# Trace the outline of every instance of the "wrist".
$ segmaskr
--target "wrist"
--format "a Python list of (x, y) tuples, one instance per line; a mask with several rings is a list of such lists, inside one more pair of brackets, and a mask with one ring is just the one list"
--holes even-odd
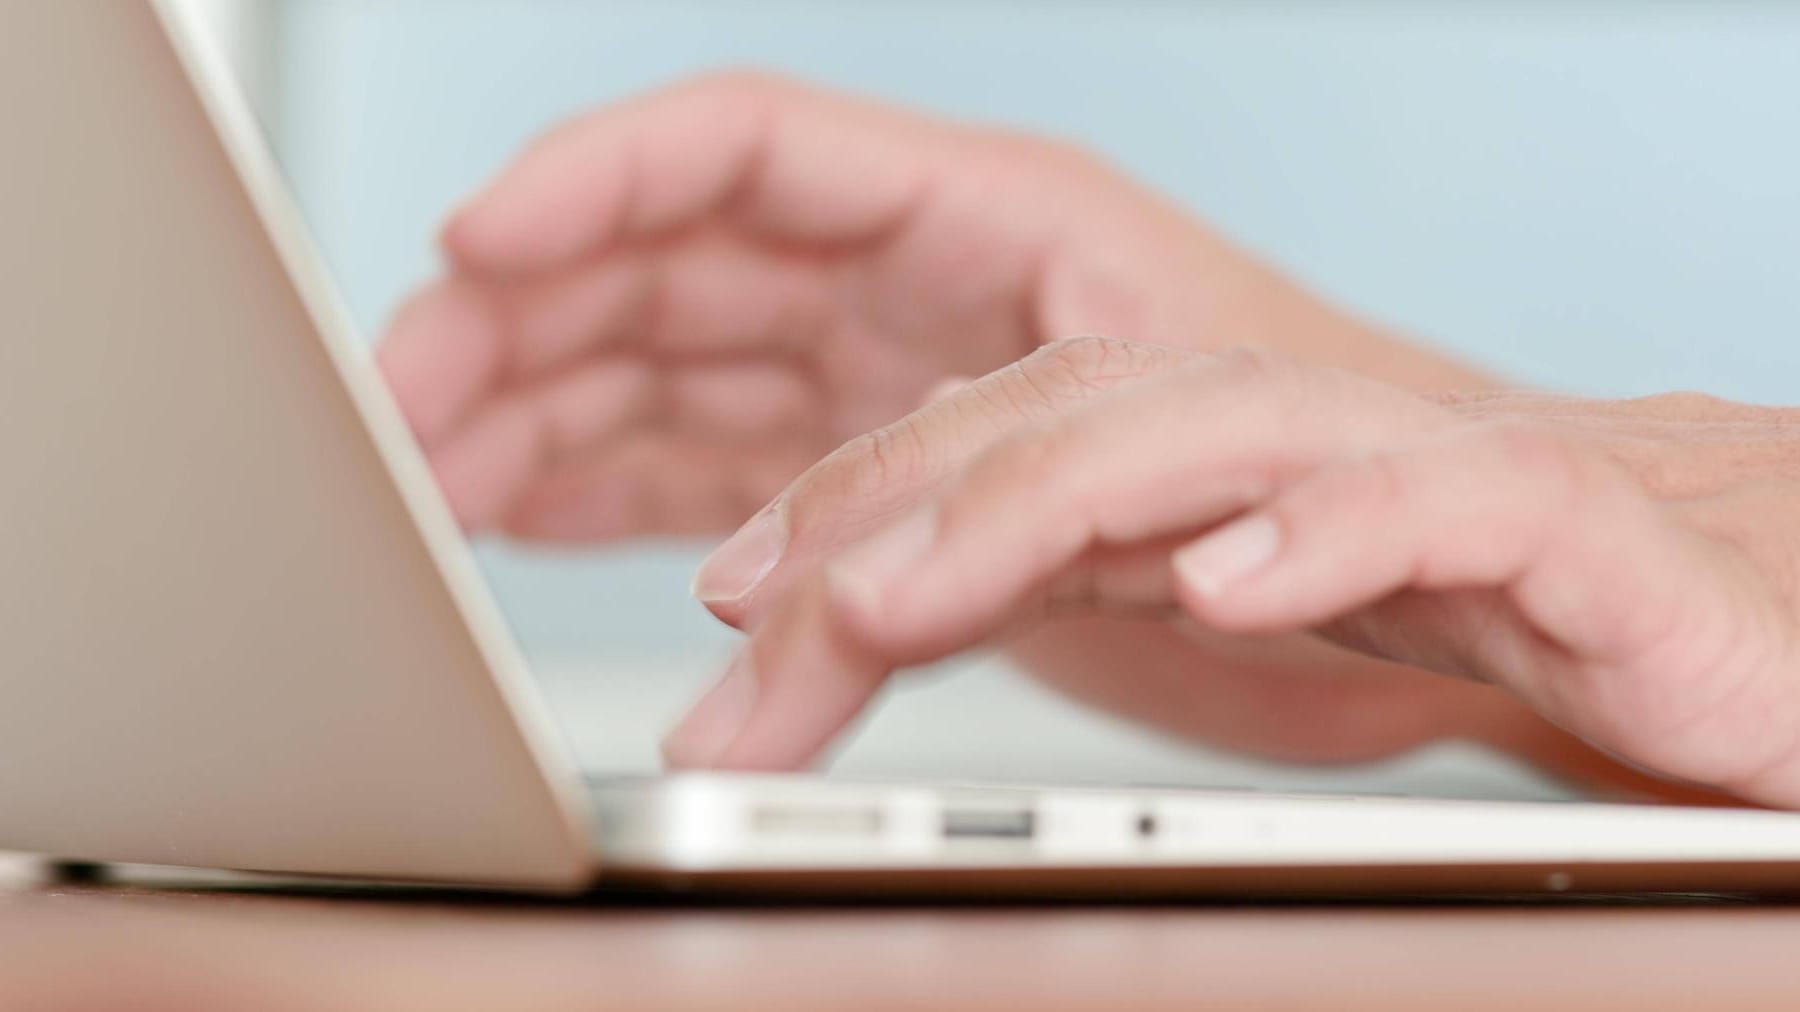
[(1214, 353), (1245, 345), (1265, 347), (1297, 360), (1353, 372), (1400, 388), (1416, 390), (1484, 389), (1495, 385), (1492, 376), (1454, 357), (1364, 321), (1317, 296), (1177, 206), (1121, 176), (1108, 173), (1101, 191), (1070, 203), (1098, 210), (1067, 222), (1045, 258), (1032, 315), (1041, 340), (1095, 334)]

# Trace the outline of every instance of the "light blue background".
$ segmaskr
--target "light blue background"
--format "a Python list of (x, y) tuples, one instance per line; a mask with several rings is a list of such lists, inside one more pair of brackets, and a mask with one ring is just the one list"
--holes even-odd
[[(428, 241), (443, 213), (542, 127), (571, 113), (699, 69), (728, 65), (767, 66), (970, 118), (1029, 126), (1084, 140), (1239, 239), (1342, 301), (1529, 383), (1612, 396), (1691, 387), (1745, 399), (1800, 402), (1800, 295), (1794, 246), (1800, 231), (1800, 4), (1773, 2), (1403, 2), (1136, 3), (762, 0), (592, 0), (289, 0), (282, 11), (278, 144), (358, 319), (373, 333), (406, 290), (434, 269)], [(525, 644), (537, 657), (714, 657), (727, 641), (685, 598), (692, 553), (640, 550), (576, 558), (528, 558), (489, 548), (483, 556)]]

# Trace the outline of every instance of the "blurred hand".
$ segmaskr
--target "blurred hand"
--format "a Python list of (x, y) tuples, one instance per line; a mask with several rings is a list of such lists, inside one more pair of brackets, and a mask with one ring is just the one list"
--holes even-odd
[(1346, 374), (1250, 352), (1216, 356), (1123, 342), (1065, 341), (948, 395), (894, 426), (852, 442), (803, 476), (739, 536), (752, 545), (781, 547), (746, 594), (712, 603), (719, 615), (753, 632), (745, 652), (666, 744), (674, 765), (781, 769), (807, 764), (853, 719), (892, 673), (1027, 628), (1099, 615), (1139, 615), (1162, 638), (1060, 668), (1065, 689), (1170, 729), (1282, 756), (1323, 757), (1377, 753), (1447, 733), (1517, 744), (1519, 709), (1489, 685), (1596, 747), (1669, 777), (1773, 804), (1800, 805), (1799, 523), (1793, 517), (1796, 429), (1786, 414), (1687, 395), (1615, 404), (1540, 397), (1427, 398)]
[(1381, 336), (1322, 306), (1164, 203), (1079, 152), (1056, 143), (944, 122), (766, 77), (733, 73), (699, 80), (576, 120), (543, 138), (450, 221), (443, 238), (452, 269), (398, 314), (380, 357), (458, 516), (469, 529), (553, 541), (727, 532), (833, 446), (908, 413), (944, 377), (985, 374), (1056, 338), (1091, 332), (1204, 347), (1257, 341), (1411, 384), (1469, 385), (1470, 374)]

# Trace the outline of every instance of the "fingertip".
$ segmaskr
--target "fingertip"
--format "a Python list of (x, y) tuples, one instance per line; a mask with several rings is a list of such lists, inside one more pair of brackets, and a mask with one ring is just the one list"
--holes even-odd
[(528, 152), (491, 184), (453, 212), (440, 230), (439, 245), (453, 264), (464, 273), (502, 277), (540, 274), (569, 264), (595, 251), (609, 239), (619, 190), (618, 183), (586, 176), (603, 168), (548, 146)]
[(700, 600), (699, 603), (720, 622), (735, 629), (744, 630), (748, 624), (749, 612), (747, 604), (743, 600), (711, 601)]
[(485, 412), (449, 443), (431, 452), (429, 460), (442, 492), (462, 526), (469, 531), (484, 531), (496, 529), (513, 510), (518, 499), (536, 476), (541, 464), (541, 430), (532, 414), (520, 405), (508, 405)]
[(1254, 513), (1221, 526), (1175, 551), (1170, 558), (1175, 596), (1184, 611), (1210, 627), (1229, 632), (1253, 632), (1279, 627), (1280, 599), (1271, 602), (1265, 580), (1279, 565), (1287, 537), (1280, 522), (1267, 513)]
[(1175, 552), (1173, 562), (1178, 579), (1198, 599), (1209, 601), (1219, 600), (1247, 581), (1255, 578), (1274, 563), (1282, 548), (1283, 534), (1278, 521), (1265, 514), (1255, 514), (1222, 526)]
[(509, 207), (503, 190), (500, 196), (491, 197), (485, 192), (459, 208), (440, 229), (439, 246), (454, 271), (462, 275), (502, 279), (539, 273), (552, 268), (563, 258), (574, 258), (566, 249), (570, 241), (546, 242), (557, 237), (528, 234), (535, 219), (534, 208)]
[(706, 558), (697, 569), (690, 587), (691, 594), (703, 603), (724, 605), (740, 602), (755, 592), (779, 564), (787, 548), (790, 534), (785, 510), (779, 504), (758, 512)]
[(1209, 592), (1184, 576), (1178, 562), (1172, 559), (1171, 568), (1173, 575), (1170, 588), (1175, 603), (1181, 612), (1203, 627), (1223, 633), (1236, 634), (1253, 631), (1237, 613), (1241, 610), (1236, 601), (1228, 600)]
[(745, 657), (753, 656), (758, 686), (756, 704), (726, 749), (710, 758), (709, 768), (748, 771), (795, 770), (811, 765), (863, 715), (896, 667), (891, 658), (842, 629), (821, 573), (816, 571), (782, 592), (758, 618), (754, 632), (744, 649)]
[(483, 269), (482, 256), (483, 243), (466, 222), (478, 198), (466, 202), (448, 216), (438, 230), (437, 247), (453, 271), (460, 274), (475, 275), (486, 273)]
[(502, 358), (501, 324), (489, 302), (470, 285), (441, 281), (414, 295), (396, 314), (376, 352), (376, 361), (408, 424), (423, 443), (431, 444), (449, 433), (477, 396), (497, 380)]
[(675, 770), (713, 768), (720, 762), (750, 722), (758, 704), (760, 693), (750, 651), (746, 649), (738, 654), (719, 681), (699, 699), (661, 743), (661, 751), (666, 766)]

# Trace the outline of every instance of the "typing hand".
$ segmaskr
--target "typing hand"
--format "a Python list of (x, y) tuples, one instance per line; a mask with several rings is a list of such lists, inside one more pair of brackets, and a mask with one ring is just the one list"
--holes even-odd
[[(1800, 570), (1800, 522), (1793, 520), (1795, 428), (1785, 414), (1681, 396), (1615, 404), (1529, 396), (1428, 398), (1339, 372), (1252, 352), (1219, 356), (1091, 339), (1059, 344), (948, 395), (889, 428), (850, 443), (795, 482), (719, 558), (737, 564), (743, 543), (784, 546), (745, 594), (712, 602), (715, 612), (752, 632), (744, 653), (665, 744), (676, 766), (785, 769), (809, 763), (869, 702), (893, 671), (999, 638), (1105, 615), (1137, 615), (1147, 633), (1141, 668), (1129, 648), (1079, 655), (1056, 676), (1065, 689), (1168, 728), (1287, 757), (1354, 758), (1445, 734), (1519, 740), (1518, 715), (1526, 709), (1603, 750), (1668, 777), (1770, 804), (1800, 805), (1800, 665), (1793, 574)], [(1174, 636), (1189, 637), (1186, 653), (1166, 648)]]

